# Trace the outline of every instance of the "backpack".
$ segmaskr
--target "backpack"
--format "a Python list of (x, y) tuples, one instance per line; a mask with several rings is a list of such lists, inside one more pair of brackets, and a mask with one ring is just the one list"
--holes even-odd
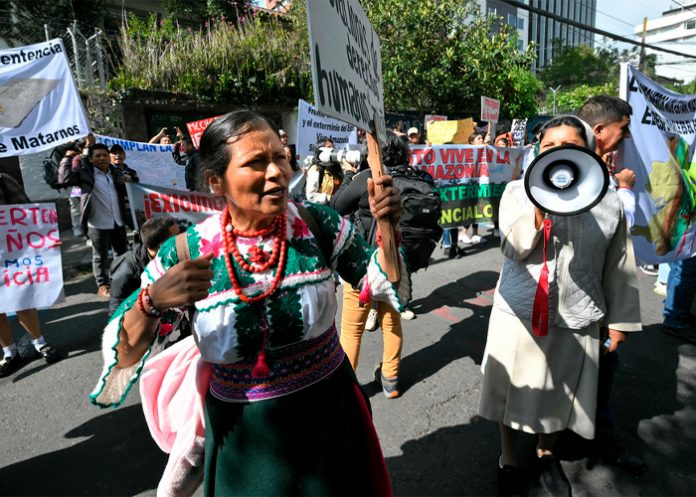
[(439, 224), (441, 213), (441, 199), (430, 176), (425, 177), (422, 173), (412, 167), (403, 165), (390, 170), (394, 186), (399, 189), (403, 205), (403, 211), (400, 224), (401, 236), (401, 245), (404, 250), (409, 270), (412, 273), (422, 268), (427, 268), (432, 253), (437, 245), (443, 231)]
[(59, 177), (59, 169), (60, 165), (51, 158), (45, 158), (43, 161), (43, 178), (46, 183), (53, 189), (60, 190), (66, 187), (58, 181)]

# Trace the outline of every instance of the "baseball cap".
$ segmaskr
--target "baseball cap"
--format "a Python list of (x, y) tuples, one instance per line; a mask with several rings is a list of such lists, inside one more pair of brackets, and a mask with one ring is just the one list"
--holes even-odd
[(412, 127), (408, 129), (407, 134), (409, 136), (413, 134), (419, 134), (419, 132), (418, 128), (414, 127)]
[(287, 136), (287, 133), (282, 129), (279, 130), (279, 135), (282, 136)]

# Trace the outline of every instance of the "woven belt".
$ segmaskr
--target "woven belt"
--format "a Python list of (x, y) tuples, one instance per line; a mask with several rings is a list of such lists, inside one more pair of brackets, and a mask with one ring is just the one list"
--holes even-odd
[(287, 395), (309, 386), (327, 377), (337, 369), (345, 357), (344, 352), (340, 345), (335, 325), (319, 337), (267, 352), (271, 372), (266, 378), (253, 378), (251, 373), (256, 363), (256, 358), (229, 364), (211, 364), (210, 393), (219, 400), (229, 402), (243, 402), (264, 400)]

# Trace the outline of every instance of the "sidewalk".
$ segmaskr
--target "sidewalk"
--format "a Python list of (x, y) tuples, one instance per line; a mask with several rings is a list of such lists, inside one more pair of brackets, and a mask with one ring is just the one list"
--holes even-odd
[(92, 269), (91, 248), (86, 244), (87, 238), (83, 236), (77, 237), (69, 230), (60, 232), (60, 238), (62, 242), (61, 251), (64, 281), (68, 281), (79, 275), (86, 273), (91, 273)]

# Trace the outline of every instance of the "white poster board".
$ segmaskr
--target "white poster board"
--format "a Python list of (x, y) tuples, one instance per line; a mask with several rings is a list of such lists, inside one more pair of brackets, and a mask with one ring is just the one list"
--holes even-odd
[(526, 135), (527, 123), (528, 122), (527, 117), (523, 119), (513, 119), (511, 129), (511, 134), (513, 143), (510, 145), (516, 147), (520, 147), (524, 146), (525, 139)]
[(65, 53), (64, 45), (59, 38), (42, 43), (8, 49), (0, 51), (0, 158), (39, 152), (53, 148), (59, 144), (80, 138), (88, 134), (88, 125), (80, 97), (75, 86)]
[(481, 121), (497, 123), (499, 119), (500, 105), (500, 101), (489, 97), (481, 96)]
[(382, 141), (386, 140), (380, 40), (374, 31), (358, 0), (331, 1), (327, 0), (307, 0), (307, 8), (311, 66), (313, 78), (315, 104), (319, 111), (354, 125), (366, 131), (371, 131), (371, 121), (375, 121), (377, 137)]
[(45, 203), (21, 204), (0, 205), (0, 232), (4, 234), (0, 238), (0, 264), (2, 264), (2, 276), (0, 280), (0, 313), (14, 312), (20, 310), (49, 307), (64, 300), (60, 243), (56, 209), (54, 204)]
[(125, 163), (137, 172), (140, 182), (153, 185), (185, 190), (185, 167), (176, 163), (172, 155), (173, 145), (164, 145), (139, 142), (101, 135), (95, 135), (97, 143), (102, 143), (110, 147), (115, 144), (121, 145), (125, 151), (126, 155)]
[(353, 125), (327, 116), (317, 110), (314, 106), (303, 100), (299, 100), (298, 107), (297, 139), (296, 148), (296, 154), (302, 157), (310, 156), (314, 154), (314, 147), (320, 138), (328, 138), (332, 140), (336, 148), (345, 149), (347, 144), (357, 144), (357, 128)]

